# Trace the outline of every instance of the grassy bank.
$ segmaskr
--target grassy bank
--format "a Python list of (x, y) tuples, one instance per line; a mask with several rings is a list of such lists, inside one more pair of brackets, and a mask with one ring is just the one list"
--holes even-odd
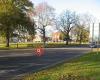
[(100, 80), (100, 51), (99, 54), (97, 54), (94, 52), (92, 53), (90, 53), (80, 57), (79, 58), (68, 61), (68, 62), (57, 65), (54, 67), (44, 70), (41, 71), (36, 73), (30, 74), (29, 74), (26, 76), (25, 76), (23, 80)]

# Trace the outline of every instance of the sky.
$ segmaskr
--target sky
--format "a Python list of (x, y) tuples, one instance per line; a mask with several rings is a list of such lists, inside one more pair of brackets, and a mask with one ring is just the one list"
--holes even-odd
[(54, 11), (58, 14), (62, 13), (63, 11), (67, 9), (72, 11), (76, 11), (77, 13), (81, 13), (88, 14), (92, 15), (97, 18), (98, 22), (100, 21), (100, 0), (30, 0), (34, 3), (35, 6), (39, 3), (43, 2), (47, 2), (50, 6), (54, 7), (56, 11)]
[[(35, 6), (42, 2), (46, 2), (51, 6), (54, 8), (55, 8), (56, 11), (55, 11), (57, 15), (61, 14), (64, 10), (69, 9), (67, 10), (76, 11), (74, 12), (81, 14), (79, 13), (83, 14), (87, 14), (91, 15), (96, 18), (95, 27), (95, 31), (94, 32), (95, 34), (93, 35), (97, 36), (98, 34), (98, 30), (97, 32), (98, 28), (98, 24), (100, 21), (100, 0), (30, 0), (34, 3), (34, 7)], [(90, 29), (91, 33), (90, 31), (90, 37), (92, 34), (92, 30), (91, 32), (92, 25)], [(50, 30), (50, 27), (48, 27), (48, 30)]]

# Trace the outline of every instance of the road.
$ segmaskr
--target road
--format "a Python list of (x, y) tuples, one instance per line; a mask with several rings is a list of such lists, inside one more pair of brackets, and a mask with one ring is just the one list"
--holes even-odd
[(45, 54), (43, 56), (39, 57), (34, 56), (34, 50), (32, 49), (16, 50), (11, 50), (7, 51), (9, 50), (5, 51), (6, 50), (0, 51), (0, 80), (11, 80), (12, 78), (15, 79), (13, 78), (18, 78), (26, 73), (34, 72), (40, 69), (45, 68), (48, 66), (50, 66), (60, 62), (66, 60), (82, 55), (90, 51), (90, 49), (88, 48), (46, 48), (45, 50)]

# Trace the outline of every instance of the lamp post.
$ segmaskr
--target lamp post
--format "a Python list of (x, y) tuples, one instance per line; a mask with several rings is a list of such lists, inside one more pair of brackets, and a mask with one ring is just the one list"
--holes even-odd
[(99, 51), (99, 44), (100, 36), (99, 38), (100, 34), (100, 22), (99, 24), (99, 28), (98, 31), (99, 29), (98, 33), (98, 37), (97, 48), (97, 55)]
[[(94, 40), (94, 22), (92, 25), (92, 44)], [(91, 51), (93, 51), (93, 48), (91, 46)]]

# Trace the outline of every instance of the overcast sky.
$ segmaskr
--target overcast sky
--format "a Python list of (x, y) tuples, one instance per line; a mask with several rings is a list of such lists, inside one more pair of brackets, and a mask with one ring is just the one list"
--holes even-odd
[(47, 3), (52, 6), (56, 9), (56, 13), (59, 14), (65, 10), (66, 9), (70, 10), (75, 11), (78, 13), (86, 13), (90, 14), (99, 19), (100, 22), (100, 0), (30, 0), (34, 3), (35, 7), (38, 3), (44, 2), (48, 2)]

